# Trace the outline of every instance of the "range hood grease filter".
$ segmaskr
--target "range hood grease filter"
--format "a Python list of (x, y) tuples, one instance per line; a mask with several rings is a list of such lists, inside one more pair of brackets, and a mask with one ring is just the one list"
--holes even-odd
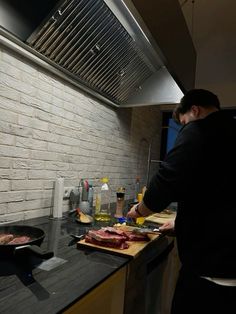
[(113, 13), (103, 0), (69, 0), (63, 2), (45, 22), (28, 38), (27, 43), (38, 52), (45, 56), (58, 65), (66, 70), (80, 81), (112, 101), (118, 104), (125, 104), (127, 100), (148, 78), (154, 74), (156, 70), (154, 67)]

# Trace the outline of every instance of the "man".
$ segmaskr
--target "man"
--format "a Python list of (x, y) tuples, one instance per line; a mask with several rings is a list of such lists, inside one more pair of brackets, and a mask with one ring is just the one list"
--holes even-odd
[(220, 104), (217, 96), (209, 91), (201, 89), (188, 91), (174, 111), (174, 116), (183, 126), (180, 130), (174, 147), (167, 155), (161, 166), (159, 171), (152, 179), (144, 196), (143, 202), (132, 208), (128, 214), (128, 217), (136, 218), (140, 216), (146, 216), (155, 212), (159, 212), (166, 208), (172, 201), (178, 201), (178, 208), (175, 223), (175, 230), (179, 255), (182, 266), (179, 276), (172, 305), (172, 313), (178, 314), (211, 313), (236, 313), (236, 197), (236, 189), (235, 185), (236, 173), (236, 120), (225, 111), (220, 110)]

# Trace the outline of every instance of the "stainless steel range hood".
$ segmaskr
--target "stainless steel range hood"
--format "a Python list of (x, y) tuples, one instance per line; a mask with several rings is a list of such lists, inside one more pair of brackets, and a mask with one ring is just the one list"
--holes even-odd
[[(48, 62), (62, 72), (65, 76), (76, 82), (84, 89), (96, 96), (117, 106), (131, 106), (170, 103), (178, 102), (184, 90), (194, 87), (195, 65), (196, 55), (177, 0), (151, 0), (147, 1), (129, 0), (66, 0), (57, 2), (55, 6), (28, 38), (24, 38), (29, 30), (19, 33), (10, 27), (9, 19), (4, 19), (0, 17), (2, 26), (9, 30), (28, 45), (31, 51)], [(165, 47), (160, 47), (166, 35)], [(182, 45), (184, 49), (180, 55), (179, 47)], [(12, 16), (6, 8), (4, 13)], [(22, 26), (26, 24), (22, 18)], [(178, 36), (174, 30), (178, 29)], [(163, 24), (163, 14), (165, 16)]]

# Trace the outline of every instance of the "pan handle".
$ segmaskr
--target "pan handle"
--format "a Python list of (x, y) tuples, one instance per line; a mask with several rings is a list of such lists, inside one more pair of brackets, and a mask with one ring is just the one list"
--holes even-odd
[(54, 252), (50, 251), (46, 251), (46, 252), (42, 250), (39, 246), (35, 245), (23, 245), (21, 246), (15, 247), (14, 253), (18, 255), (19, 254), (21, 254), (27, 251), (29, 251), (33, 253), (34, 255), (43, 259), (49, 259), (53, 257), (54, 256)]

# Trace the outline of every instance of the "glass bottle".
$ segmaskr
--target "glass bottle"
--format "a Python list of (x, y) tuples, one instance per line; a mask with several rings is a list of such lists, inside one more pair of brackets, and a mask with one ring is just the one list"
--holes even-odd
[(91, 181), (89, 181), (89, 185), (88, 198), (90, 212), (90, 216), (92, 214), (93, 206), (93, 202), (94, 190), (93, 185)]
[(109, 180), (107, 177), (105, 177), (101, 179), (101, 187), (96, 197), (95, 214), (94, 218), (98, 221), (102, 221), (107, 222), (111, 220), (110, 203), (110, 189), (108, 184)]

